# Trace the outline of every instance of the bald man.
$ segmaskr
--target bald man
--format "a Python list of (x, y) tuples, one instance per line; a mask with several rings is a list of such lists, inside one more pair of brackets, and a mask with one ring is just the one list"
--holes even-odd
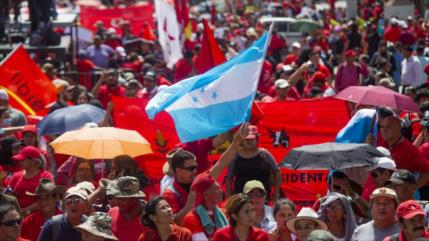
[(429, 162), (412, 143), (402, 136), (401, 131), (401, 120), (398, 118), (393, 116), (389, 116), (384, 118), (380, 126), (380, 130), (382, 138), (386, 141), (388, 150), (389, 149), (398, 169), (404, 169), (408, 170), (412, 172), (420, 172), (419, 178), (417, 182), (417, 187), (420, 188), (426, 185), (426, 184), (429, 179)]

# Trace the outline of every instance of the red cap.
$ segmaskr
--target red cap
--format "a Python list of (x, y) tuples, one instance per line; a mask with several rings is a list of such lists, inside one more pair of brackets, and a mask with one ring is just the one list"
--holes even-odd
[(347, 50), (345, 53), (345, 56), (348, 57), (355, 57), (356, 56), (356, 52), (355, 51), (350, 49), (351, 50)]
[(208, 190), (215, 182), (215, 181), (210, 174), (209, 170), (204, 172), (197, 175), (190, 188), (198, 193), (202, 193)]
[(319, 71), (318, 71), (314, 73), (311, 78), (312, 78), (312, 81), (324, 81), (326, 80), (326, 76), (323, 72)]
[(28, 158), (37, 158), (41, 156), (41, 152), (38, 148), (31, 146), (26, 146), (20, 150), (18, 154), (13, 156), (13, 159), (20, 161), (24, 160)]
[(425, 213), (421, 207), (421, 205), (417, 202), (414, 200), (409, 200), (404, 202), (403, 202), (398, 206), (397, 211), (397, 217), (400, 218), (406, 219), (410, 219), (418, 215), (425, 215)]
[(22, 132), (24, 133), (27, 132), (31, 132), (37, 135), (37, 130), (36, 125), (27, 125), (23, 128)]
[(258, 130), (257, 126), (253, 125), (249, 125), (248, 128), (249, 132), (245, 139), (256, 139), (258, 135)]

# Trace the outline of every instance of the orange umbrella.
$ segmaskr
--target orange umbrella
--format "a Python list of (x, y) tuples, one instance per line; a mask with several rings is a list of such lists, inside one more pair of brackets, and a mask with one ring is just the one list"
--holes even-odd
[(87, 159), (111, 159), (121, 155), (126, 155), (134, 157), (146, 154), (152, 153), (150, 143), (137, 132), (135, 131), (122, 129), (111, 127), (99, 127), (97, 128), (84, 128), (79, 130), (66, 132), (57, 138), (50, 144), (54, 149), (56, 153), (70, 155)]

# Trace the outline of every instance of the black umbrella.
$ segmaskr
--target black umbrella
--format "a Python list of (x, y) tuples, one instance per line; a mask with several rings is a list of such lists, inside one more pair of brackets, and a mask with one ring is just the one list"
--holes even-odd
[(279, 165), (283, 167), (291, 169), (312, 170), (318, 170), (329, 169), (340, 170), (357, 167), (374, 167), (377, 163), (377, 159), (374, 157), (381, 157), (385, 156), (373, 146), (368, 144), (352, 144), (328, 142), (314, 145), (307, 145), (292, 149)]

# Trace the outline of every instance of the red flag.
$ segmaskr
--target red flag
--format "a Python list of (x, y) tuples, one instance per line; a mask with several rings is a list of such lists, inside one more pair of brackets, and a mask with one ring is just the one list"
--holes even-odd
[(206, 20), (203, 19), (204, 30), (203, 41), (201, 49), (195, 63), (196, 68), (199, 74), (201, 74), (214, 67), (225, 62), (226, 60), (224, 53), (221, 50)]
[(121, 34), (121, 24), (125, 21), (129, 21), (131, 25), (131, 30), (134, 35), (140, 36), (143, 27), (145, 22), (154, 27), (153, 17), (154, 11), (154, 7), (152, 3), (148, 3), (141, 5), (134, 6), (130, 6), (123, 8), (118, 8), (100, 9), (93, 7), (86, 6), (80, 5), (80, 18), (82, 26), (88, 29), (95, 30), (94, 25), (96, 21), (102, 21), (105, 27), (108, 28), (112, 27), (116, 29)]
[[(264, 114), (264, 118), (257, 123), (260, 134), (260, 145), (268, 150), (274, 155), (275, 159), (279, 162), (285, 157), (290, 149), (304, 145), (315, 144), (334, 141), (337, 133), (346, 125), (350, 117), (346, 102), (341, 100), (331, 98), (323, 99), (308, 100), (281, 102), (265, 103), (259, 103), (259, 106)], [(326, 193), (327, 189), (326, 180), (327, 171), (306, 171), (288, 170), (282, 167), (282, 178), (283, 180), (281, 188), (288, 198), (294, 201), (299, 201), (301, 206), (308, 206), (318, 198)]]
[(0, 65), (0, 87), (6, 89), (9, 95), (9, 99), (10, 105), (22, 111), (27, 115), (45, 115), (49, 109), (45, 108), (50, 104), (56, 101), (57, 96), (55, 87), (47, 76), (43, 73), (39, 67), (31, 58), (22, 45), (20, 45), (10, 53)]
[(148, 100), (133, 98), (117, 97), (113, 97), (112, 100), (114, 104), (113, 118), (116, 127), (133, 130), (135, 130), (140, 133), (143, 137), (151, 143), (151, 146), (154, 153), (142, 156), (136, 158), (140, 168), (142, 169), (149, 179), (151, 184), (145, 191), (149, 198), (155, 195), (159, 195), (159, 183), (164, 175), (162, 172), (162, 168), (166, 160), (165, 156), (168, 151), (176, 146), (179, 142), (176, 132), (173, 120), (166, 112), (162, 112), (157, 115), (153, 121), (149, 119), (145, 111)]

